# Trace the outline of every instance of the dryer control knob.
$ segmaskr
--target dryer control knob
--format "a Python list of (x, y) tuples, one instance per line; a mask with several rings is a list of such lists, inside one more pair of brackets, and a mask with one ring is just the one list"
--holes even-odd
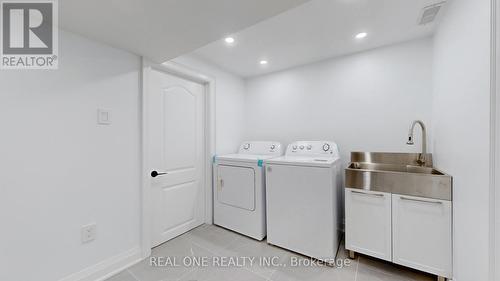
[(244, 147), (242, 147), (246, 150), (248, 150), (250, 148), (250, 144), (248, 143), (244, 144)]
[(330, 145), (326, 143), (323, 145), (323, 149), (325, 152), (329, 150), (330, 149)]
[(272, 144), (270, 148), (272, 150), (274, 150), (276, 147), (276, 145)]
[(303, 150), (304, 149), (304, 145), (300, 145), (300, 149)]

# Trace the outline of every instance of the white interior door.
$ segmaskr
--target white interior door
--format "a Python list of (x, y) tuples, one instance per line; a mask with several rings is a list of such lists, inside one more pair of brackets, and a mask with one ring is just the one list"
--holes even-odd
[(150, 73), (147, 90), (148, 94), (149, 141), (149, 166), (152, 172), (150, 184), (151, 192), (151, 202), (152, 248), (177, 236), (203, 223), (204, 211), (204, 171), (203, 167), (204, 143), (204, 85), (174, 76), (163, 71), (152, 69)]

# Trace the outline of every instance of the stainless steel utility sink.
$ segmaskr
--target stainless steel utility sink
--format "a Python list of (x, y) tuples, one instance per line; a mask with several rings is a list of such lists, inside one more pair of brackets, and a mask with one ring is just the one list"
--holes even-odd
[(392, 193), (398, 194), (431, 198), (445, 200), (452, 200), (452, 177), (432, 167), (432, 154), (425, 154), (426, 166), (418, 166), (419, 160), (423, 157), (418, 153), (398, 153), (364, 152), (351, 152), (351, 162), (345, 171), (345, 184), (346, 188), (351, 188)]

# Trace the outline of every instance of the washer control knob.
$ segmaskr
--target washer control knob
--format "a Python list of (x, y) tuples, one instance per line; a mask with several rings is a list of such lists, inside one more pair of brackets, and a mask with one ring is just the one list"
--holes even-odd
[(304, 149), (304, 145), (300, 145), (300, 149), (303, 150)]
[(326, 143), (323, 145), (323, 149), (325, 152), (329, 150), (330, 149), (330, 145)]
[(311, 150), (312, 149), (312, 145), (308, 145), (307, 148), (307, 150)]
[(274, 150), (276, 147), (275, 143), (274, 145), (273, 143), (270, 147), (271, 150)]
[(297, 145), (295, 145), (291, 148), (294, 150), (298, 149), (297, 148)]
[(250, 148), (250, 144), (249, 143), (245, 143), (243, 148), (246, 150), (248, 150)]

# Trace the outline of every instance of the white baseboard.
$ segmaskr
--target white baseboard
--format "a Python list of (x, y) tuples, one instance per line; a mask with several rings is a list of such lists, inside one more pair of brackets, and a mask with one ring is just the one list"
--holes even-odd
[(140, 247), (135, 247), (131, 249), (118, 255), (114, 256), (94, 265), (76, 273), (70, 275), (64, 278), (58, 281), (100, 281), (104, 280), (137, 263), (142, 260), (142, 254)]

